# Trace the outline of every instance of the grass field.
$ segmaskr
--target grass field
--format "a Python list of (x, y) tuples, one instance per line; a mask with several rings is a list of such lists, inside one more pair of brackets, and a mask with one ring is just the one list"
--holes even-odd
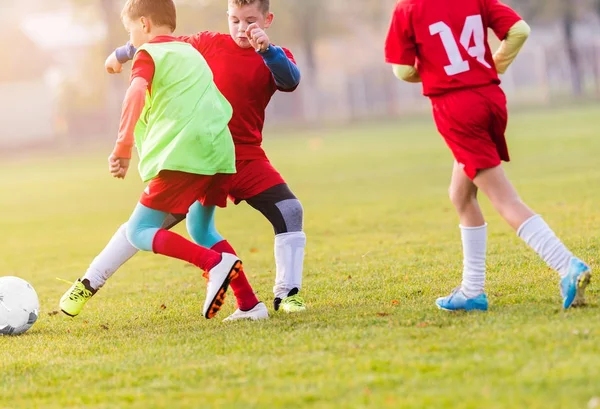
[[(201, 318), (205, 284), (198, 269), (151, 254), (139, 254), (115, 276), (76, 319), (53, 313), (66, 286), (54, 277), (72, 280), (80, 276), (117, 227), (127, 219), (143, 187), (134, 171), (126, 181), (114, 181), (104, 168), (109, 145), (85, 155), (8, 161), (0, 165), (0, 273), (18, 275), (34, 284), (43, 308), (38, 322), (25, 336), (0, 338), (0, 408), (562, 408), (584, 408), (600, 394), (599, 286), (591, 283), (588, 308), (562, 312), (556, 277), (483, 202), (489, 223), (488, 294), (492, 305), (489, 313), (447, 314), (435, 309), (434, 298), (446, 294), (460, 282), (462, 260), (458, 222), (446, 195), (452, 160), (429, 120), (411, 122), (359, 125), (346, 129), (307, 131), (266, 142), (270, 156), (305, 205), (307, 239), (304, 295), (310, 310), (298, 315), (273, 314), (269, 321), (226, 323), (220, 321), (234, 310), (233, 297), (214, 321)], [(598, 270), (600, 243), (600, 106), (568, 110), (514, 114), (509, 134), (513, 162), (506, 167), (525, 200), (547, 220), (568, 245)], [(252, 284), (271, 310), (274, 269), (271, 227), (246, 204), (219, 211), (216, 222), (242, 256)]]

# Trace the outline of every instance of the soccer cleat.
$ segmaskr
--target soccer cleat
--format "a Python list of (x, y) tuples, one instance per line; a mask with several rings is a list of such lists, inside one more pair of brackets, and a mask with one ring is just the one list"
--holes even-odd
[(84, 280), (78, 279), (62, 297), (59, 304), (61, 311), (67, 315), (74, 317), (80, 313), (87, 302), (98, 290), (91, 288), (89, 280), (85, 279)]
[(301, 312), (306, 310), (306, 306), (305, 302), (302, 297), (298, 295), (299, 289), (295, 288), (288, 293), (288, 296), (283, 299), (278, 297), (274, 299), (274, 309), (276, 310), (283, 309), (286, 313)]
[(247, 311), (243, 311), (238, 309), (230, 316), (223, 320), (224, 322), (228, 321), (245, 320), (260, 320), (269, 318), (268, 310), (265, 304), (260, 302), (251, 309)]
[(591, 279), (591, 268), (578, 258), (574, 257), (570, 260), (569, 270), (567, 276), (561, 279), (560, 286), (561, 294), (563, 298), (563, 308), (567, 309), (571, 307), (581, 306), (585, 304), (585, 290)]
[(203, 314), (207, 319), (211, 319), (216, 315), (223, 305), (230, 282), (237, 277), (240, 271), (243, 271), (242, 262), (235, 255), (227, 253), (222, 253), (222, 258), (220, 262), (208, 272), (204, 273), (204, 277), (208, 279), (207, 284), (207, 294), (203, 309)]
[(454, 290), (449, 296), (436, 299), (436, 304), (439, 309), (450, 311), (460, 311), (458, 310), (470, 311), (477, 310), (484, 311), (488, 311), (488, 302), (486, 294), (484, 293), (472, 298), (466, 298), (466, 297), (459, 287)]

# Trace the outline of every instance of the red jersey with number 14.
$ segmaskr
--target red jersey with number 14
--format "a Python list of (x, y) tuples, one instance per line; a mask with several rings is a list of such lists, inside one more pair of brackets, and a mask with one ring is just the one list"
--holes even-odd
[(471, 88), (500, 83), (488, 42), (488, 28), (491, 28), (499, 39), (503, 40), (512, 26), (522, 19), (515, 11), (497, 0), (400, 0), (395, 9), (385, 46), (386, 62), (399, 65), (416, 65), (423, 82), (423, 93), (427, 96), (434, 96), (458, 89)]

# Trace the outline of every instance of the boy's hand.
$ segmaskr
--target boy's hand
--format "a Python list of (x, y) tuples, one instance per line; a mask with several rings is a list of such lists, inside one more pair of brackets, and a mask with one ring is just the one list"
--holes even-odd
[(105, 68), (108, 73), (111, 74), (121, 73), (122, 71), (122, 64), (117, 60), (116, 53), (114, 52), (106, 59), (105, 64)]
[(108, 159), (109, 165), (109, 171), (113, 177), (123, 179), (125, 178), (130, 164), (130, 159), (119, 158), (111, 154)]
[(252, 47), (258, 52), (263, 52), (267, 50), (270, 44), (270, 40), (265, 31), (259, 27), (258, 23), (253, 23), (249, 25), (246, 31), (246, 35)]

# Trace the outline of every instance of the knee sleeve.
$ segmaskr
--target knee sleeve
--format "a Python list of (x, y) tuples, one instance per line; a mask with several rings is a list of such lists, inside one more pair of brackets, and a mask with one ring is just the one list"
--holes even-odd
[(269, 189), (246, 201), (254, 208), (262, 213), (269, 221), (272, 225), (276, 235), (284, 233), (303, 231), (303, 209), (301, 203), (294, 195), (286, 184), (282, 184)]

